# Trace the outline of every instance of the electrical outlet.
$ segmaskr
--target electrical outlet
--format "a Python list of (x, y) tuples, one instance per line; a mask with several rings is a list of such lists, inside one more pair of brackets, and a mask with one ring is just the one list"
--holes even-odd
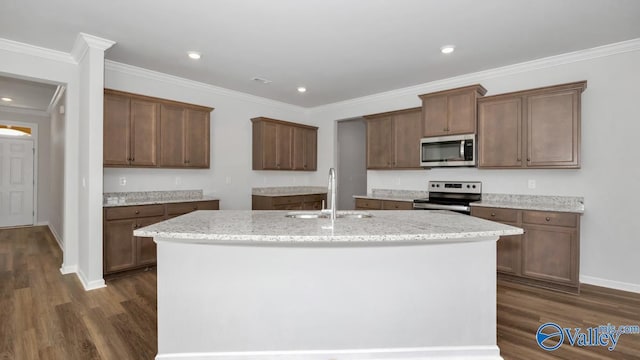
[(119, 183), (121, 186), (125, 186), (127, 182), (126, 177), (120, 177), (119, 179)]
[(182, 181), (181, 183), (181, 177), (177, 176), (176, 178), (175, 176), (175, 185), (181, 185)]
[(535, 189), (536, 187), (536, 181), (533, 179), (529, 179), (528, 182), (528, 188), (531, 189)]

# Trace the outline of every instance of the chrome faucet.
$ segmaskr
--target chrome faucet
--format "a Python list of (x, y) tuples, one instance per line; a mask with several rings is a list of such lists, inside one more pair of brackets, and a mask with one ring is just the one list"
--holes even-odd
[(336, 172), (334, 168), (330, 168), (329, 171), (328, 195), (327, 208), (322, 211), (326, 213), (330, 213), (331, 219), (332, 221), (336, 219)]

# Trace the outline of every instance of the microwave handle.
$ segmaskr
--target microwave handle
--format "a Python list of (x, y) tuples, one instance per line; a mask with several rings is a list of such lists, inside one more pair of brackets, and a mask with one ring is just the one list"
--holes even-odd
[(460, 157), (461, 159), (465, 159), (465, 153), (464, 155), (465, 145), (465, 140), (461, 140), (460, 143)]

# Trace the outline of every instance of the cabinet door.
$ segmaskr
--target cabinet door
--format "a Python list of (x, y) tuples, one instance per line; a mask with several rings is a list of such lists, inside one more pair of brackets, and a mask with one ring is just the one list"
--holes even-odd
[(447, 107), (448, 113), (446, 133), (450, 135), (459, 134), (470, 134), (476, 132), (476, 95), (475, 91), (472, 92), (468, 91), (463, 93), (449, 95), (447, 98)]
[(579, 98), (578, 91), (567, 91), (555, 92), (527, 97), (527, 110), (526, 114), (527, 126), (527, 167), (551, 167), (574, 168), (579, 167)]
[(367, 169), (386, 169), (391, 168), (392, 156), (392, 119), (389, 115), (388, 117), (384, 117), (367, 119)]
[(293, 136), (292, 145), (292, 168), (295, 170), (305, 170), (305, 160), (306, 162), (305, 151), (306, 129), (298, 127), (293, 127), (292, 132)]
[(448, 131), (447, 123), (448, 113), (447, 96), (445, 95), (439, 96), (427, 97), (423, 98), (423, 106), (422, 110), (423, 124), (423, 137), (447, 135)]
[(104, 96), (103, 143), (103, 165), (128, 165), (130, 160), (130, 146), (131, 142), (130, 131), (130, 100), (128, 97), (106, 93)]
[(293, 169), (292, 156), (292, 149), (293, 127), (286, 125), (280, 124), (276, 124), (276, 168), (283, 170), (289, 170)]
[(158, 164), (157, 153), (157, 148), (159, 129), (159, 104), (154, 102), (132, 99), (131, 104), (131, 165), (140, 166), (155, 166)]
[(562, 227), (535, 225), (523, 225), (525, 232), (523, 237), (522, 250), (522, 275), (530, 278), (574, 285), (578, 283), (578, 254), (577, 232), (575, 229)]
[[(497, 268), (498, 272), (516, 275), (520, 275), (521, 271), (521, 251), (522, 235), (514, 235), (510, 236), (501, 236), (497, 242)], [(513, 226), (520, 226), (516, 223), (504, 223)]]
[(313, 171), (317, 171), (317, 129), (305, 129), (304, 134), (305, 138), (304, 145), (304, 164), (303, 166), (304, 170)]
[[(154, 265), (156, 262), (156, 245), (152, 237), (134, 237), (136, 244), (136, 265)], [(136, 223), (135, 227), (139, 228), (154, 224), (163, 221), (165, 217), (153, 217), (151, 218), (144, 218), (136, 219)]]
[(393, 116), (393, 136), (394, 156), (392, 166), (398, 168), (420, 168), (420, 143), (422, 122), (420, 110), (414, 112), (410, 112), (398, 114)]
[(505, 168), (514, 167), (523, 167), (522, 156), (522, 99), (518, 97), (491, 101), (487, 101), (479, 103), (478, 126), (478, 167), (501, 167)]
[(161, 105), (160, 122), (160, 166), (171, 167), (184, 167), (186, 160), (184, 156), (184, 134), (185, 108), (163, 104)]
[(136, 243), (133, 235), (133, 231), (136, 223), (134, 219), (124, 219), (120, 220), (106, 221), (104, 225), (104, 237), (103, 241), (104, 263), (104, 273), (110, 273), (134, 267), (136, 263), (135, 249)]
[(188, 109), (186, 111), (185, 136), (185, 162), (187, 167), (202, 168), (210, 168), (210, 141), (210, 112)]
[(261, 167), (253, 169), (257, 170), (262, 169), (269, 170), (273, 170), (277, 169), (277, 146), (276, 142), (277, 132), (277, 126), (275, 123), (265, 122), (261, 122), (257, 123), (254, 123), (254, 135), (258, 138), (254, 140), (254, 147), (253, 156), (261, 158)]

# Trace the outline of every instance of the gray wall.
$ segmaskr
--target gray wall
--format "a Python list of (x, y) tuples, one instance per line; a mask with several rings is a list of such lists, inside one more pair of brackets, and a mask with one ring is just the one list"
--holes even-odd
[(357, 119), (339, 121), (337, 125), (337, 158), (338, 166), (337, 173), (338, 207), (339, 209), (348, 210), (354, 209), (354, 202), (353, 195), (365, 195), (367, 190), (366, 149), (366, 126), (363, 119), (359, 118)]
[(64, 235), (63, 230), (64, 210), (64, 161), (65, 139), (65, 115), (59, 112), (60, 106), (65, 105), (65, 95), (63, 95), (53, 109), (51, 116), (51, 132), (49, 157), (50, 167), (50, 177), (48, 183), (51, 195), (50, 198), (51, 204), (49, 218), (49, 224), (52, 231), (62, 246)]

